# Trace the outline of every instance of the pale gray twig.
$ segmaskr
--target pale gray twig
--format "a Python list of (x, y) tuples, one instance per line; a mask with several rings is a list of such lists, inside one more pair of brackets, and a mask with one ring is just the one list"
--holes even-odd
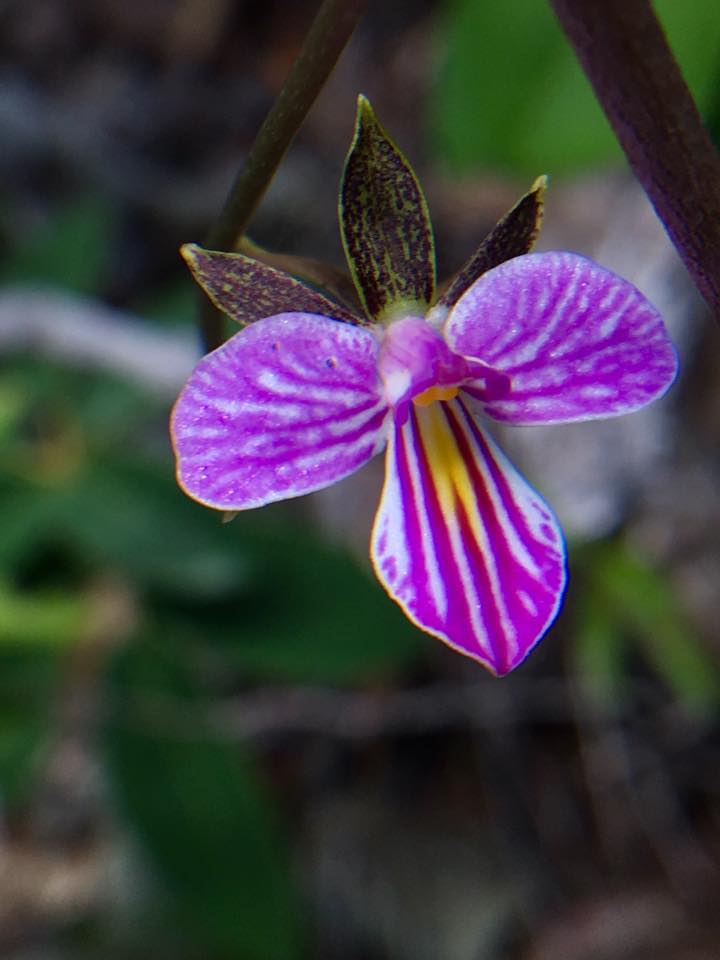
[(57, 290), (15, 286), (0, 293), (0, 350), (4, 353), (23, 351), (50, 357), (74, 366), (103, 370), (127, 379), (163, 399), (171, 399), (186, 379), (200, 355), (198, 337), (192, 332), (147, 324), (131, 313), (111, 308), (98, 301)]

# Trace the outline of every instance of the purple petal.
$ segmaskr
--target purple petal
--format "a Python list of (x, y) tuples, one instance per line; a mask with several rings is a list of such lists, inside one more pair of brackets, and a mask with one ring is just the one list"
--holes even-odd
[(462, 653), (477, 660), (497, 675), (506, 674), (522, 661), (552, 623), (560, 607), (566, 578), (563, 536), (549, 507), (518, 473), (475, 421), (464, 402), (459, 399), (420, 408), (413, 406), (409, 419), (392, 433), (388, 444), (386, 481), (372, 536), (372, 557), (377, 576), (411, 620)]
[(652, 401), (669, 387), (677, 373), (677, 356), (658, 312), (632, 284), (588, 260), (572, 253), (553, 252), (520, 256), (487, 272), (461, 297), (448, 318), (444, 334), (452, 350), (476, 358), (511, 376), (511, 390), (505, 398), (485, 403), (484, 410), (498, 420), (526, 424), (592, 419), (630, 412)]
[(193, 499), (222, 510), (240, 510), (299, 495), (327, 486), (360, 468), (383, 444), (383, 426), (387, 411), (377, 374), (377, 339), (368, 331), (313, 314), (287, 313), (261, 320), (239, 333), (199, 363), (180, 396), (173, 411), (172, 428), (179, 483)]

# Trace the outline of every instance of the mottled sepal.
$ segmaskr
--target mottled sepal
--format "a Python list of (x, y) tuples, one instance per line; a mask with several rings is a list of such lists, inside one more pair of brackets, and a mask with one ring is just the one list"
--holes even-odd
[(389, 322), (401, 313), (422, 314), (433, 299), (435, 286), (435, 260), (432, 228), (424, 195), (409, 163), (378, 122), (368, 101), (360, 96), (354, 139), (346, 161), (341, 187), (339, 213), (342, 237), (348, 263), (361, 299), (369, 317), (380, 322)]
[(348, 272), (333, 265), (314, 258), (272, 251), (260, 246), (245, 235), (237, 248), (237, 252), (259, 261), (309, 285), (314, 288), (319, 288), (320, 292), (329, 294), (337, 303), (348, 308), (354, 313), (361, 313), (361, 307), (353, 281)]
[(547, 186), (547, 177), (543, 175), (536, 179), (531, 189), (496, 225), (482, 242), (477, 250), (452, 280), (438, 302), (440, 306), (451, 308), (460, 297), (482, 274), (508, 260), (530, 252), (533, 247), (542, 223), (545, 190)]
[(357, 324), (365, 322), (362, 318), (299, 281), (272, 267), (240, 254), (206, 250), (195, 244), (186, 244), (180, 249), (195, 278), (215, 305), (234, 320), (243, 326), (264, 318), (287, 312), (305, 312), (329, 317), (336, 320)]

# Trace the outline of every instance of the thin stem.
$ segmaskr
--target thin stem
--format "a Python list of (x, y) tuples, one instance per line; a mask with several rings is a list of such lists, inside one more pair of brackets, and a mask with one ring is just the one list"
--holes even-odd
[(694, 281), (716, 316), (720, 319), (720, 157), (712, 143), (649, 0), (549, 0), (561, 24), (567, 34), (633, 170), (647, 194)]
[[(222, 211), (206, 237), (205, 245), (210, 249), (233, 250), (239, 243), (252, 216), (269, 186), (278, 167), (313, 103), (322, 89), (366, 8), (370, 0), (323, 0), (321, 5), (282, 89), (261, 127), (245, 162), (235, 178)], [(223, 341), (223, 323), (221, 315), (211, 307), (204, 306), (201, 313), (201, 323), (206, 349), (212, 350)]]

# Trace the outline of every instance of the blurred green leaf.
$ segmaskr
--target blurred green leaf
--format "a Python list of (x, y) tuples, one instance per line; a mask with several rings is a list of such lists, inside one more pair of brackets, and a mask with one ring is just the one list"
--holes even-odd
[(0, 802), (6, 809), (21, 804), (38, 768), (42, 748), (46, 742), (50, 732), (50, 726), (47, 720), (32, 714), (26, 710), (14, 712), (4, 709), (0, 713)]
[(9, 481), (4, 476), (0, 480), (0, 528), (2, 532), (0, 539), (0, 570), (4, 576), (9, 576), (33, 549), (36, 544), (44, 539), (55, 513), (55, 492), (47, 489), (39, 489), (18, 481)]
[(64, 497), (59, 522), (67, 539), (75, 543), (88, 561), (113, 566), (162, 595), (154, 600), (158, 617), (163, 617), (168, 633), (191, 634), (224, 649), (247, 676), (265, 680), (290, 681), (343, 682), (375, 675), (411, 662), (423, 648), (422, 636), (387, 597), (379, 586), (346, 552), (318, 541), (306, 528), (274, 522), (264, 513), (239, 517), (231, 525), (222, 525), (218, 513), (195, 505), (179, 490), (168, 470), (166, 474), (138, 465), (112, 463), (94, 469)]
[[(428, 649), (421, 634), (411, 625), (365, 569), (346, 552), (319, 541), (308, 527), (288, 522), (293, 513), (281, 507), (244, 515), (223, 526), (220, 514), (193, 503), (176, 485), (169, 456), (159, 462), (141, 459), (146, 430), (148, 451), (154, 449), (167, 428), (157, 411), (146, 410), (137, 394), (102, 379), (34, 362), (15, 365), (17, 386), (24, 397), (30, 431), (24, 428), (8, 449), (7, 470), (24, 461), (16, 477), (0, 476), (0, 570), (9, 578), (20, 574), (39, 596), (50, 587), (74, 590), (104, 571), (121, 574), (137, 593), (145, 616), (161, 624), (168, 635), (211, 646), (226, 660), (232, 673), (267, 681), (352, 682), (404, 667)], [(35, 445), (41, 458), (48, 438), (57, 448), (50, 452), (61, 468), (56, 475), (33, 474)], [(73, 460), (65, 465), (65, 444)], [(62, 397), (62, 413), (59, 417), (57, 397)]]
[(78, 638), (86, 621), (87, 613), (87, 604), (84, 597), (58, 591), (18, 590), (0, 579), (0, 646), (65, 646), (73, 644)]
[(43, 756), (43, 748), (53, 733), (53, 692), (57, 684), (63, 660), (55, 648), (33, 646), (32, 648), (0, 648), (0, 773), (0, 801), (6, 808), (22, 804), (30, 788)]
[(110, 462), (92, 467), (63, 497), (58, 508), (55, 522), (65, 538), (83, 552), (87, 559), (122, 571), (138, 582), (167, 592), (202, 598), (242, 591), (250, 576), (248, 553), (236, 536), (222, 526), (218, 512), (204, 510), (191, 502), (175, 485), (168, 463), (166, 475), (137, 463)]
[(84, 294), (92, 294), (98, 291), (104, 273), (107, 268), (116, 221), (114, 211), (105, 200), (94, 196), (87, 196), (59, 211), (49, 223), (24, 239), (4, 261), (0, 273), (0, 283), (25, 283), (32, 282), (58, 286)]
[(0, 386), (0, 446), (5, 446), (17, 428), (26, 406), (25, 398), (22, 390), (12, 377), (6, 375), (3, 382)]
[[(532, 0), (507, 0), (503, 3), (478, 3), (474, 0), (451, 0), (445, 17), (446, 50), (432, 106), (434, 138), (438, 158), (453, 170), (469, 170), (482, 166), (531, 174), (577, 170), (621, 159), (620, 149), (570, 46), (553, 15), (550, 5)], [(702, 112), (711, 108), (717, 85), (717, 65), (720, 60), (720, 19), (706, 0), (656, 0), (655, 5)]]
[[(282, 842), (272, 796), (260, 784), (250, 761), (238, 745), (208, 739), (190, 728), (179, 732), (151, 721), (163, 717), (161, 706), (153, 712), (153, 699), (182, 696), (193, 702), (202, 701), (204, 695), (195, 676), (180, 669), (171, 651), (140, 641), (121, 653), (111, 674), (111, 721), (106, 732), (107, 759), (115, 801), (136, 834), (157, 875), (174, 898), (174, 923), (202, 949), (201, 956), (245, 960), (292, 960), (300, 955), (298, 909), (290, 876), (287, 851)], [(150, 723), (139, 721), (133, 710), (140, 696), (150, 705)]]
[[(138, 387), (106, 372), (95, 372), (67, 368), (56, 362), (41, 358), (17, 356), (13, 359), (9, 382), (20, 399), (20, 414), (39, 422), (62, 418), (66, 423), (80, 426), (93, 453), (107, 449), (117, 452), (119, 441), (132, 430), (134, 437), (163, 409), (158, 401), (150, 398)], [(18, 427), (17, 417), (11, 426)]]
[[(262, 541), (245, 526), (244, 543), (255, 542), (257, 554), (265, 560), (252, 594), (245, 598), (236, 624), (230, 624), (235, 656), (248, 676), (264, 681), (282, 681), (338, 683), (376, 676), (414, 662), (425, 648), (425, 638), (404, 616), (373, 578), (346, 552), (315, 540), (308, 531), (271, 528), (268, 524), (262, 532)], [(227, 627), (212, 634), (216, 641), (224, 634), (229, 639)]]
[(589, 589), (593, 592), (605, 615), (621, 632), (634, 634), (642, 643), (647, 658), (673, 691), (687, 706), (698, 709), (716, 709), (720, 704), (720, 670), (693, 630), (667, 577), (655, 570), (620, 541), (604, 543), (593, 549), (588, 559)]
[(624, 631), (611, 610), (588, 590), (580, 594), (576, 604), (576, 643), (573, 651), (575, 670), (589, 696), (600, 706), (609, 707), (616, 703), (623, 693), (625, 685), (626, 647)]
[(137, 306), (136, 311), (139, 315), (155, 322), (170, 325), (179, 325), (190, 326), (197, 322), (199, 292), (190, 279), (185, 276), (182, 281), (178, 281), (158, 292), (151, 298), (142, 302)]

